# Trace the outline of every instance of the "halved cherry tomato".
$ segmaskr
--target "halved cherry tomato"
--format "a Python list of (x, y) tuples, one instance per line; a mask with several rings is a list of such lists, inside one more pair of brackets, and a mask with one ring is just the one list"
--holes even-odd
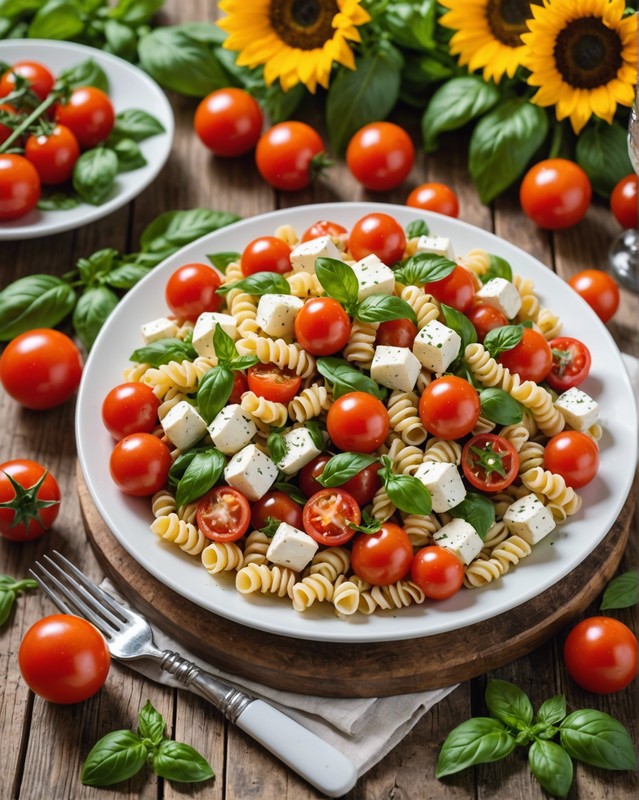
[(418, 550), (413, 559), (410, 572), (411, 578), (422, 590), (427, 598), (435, 600), (444, 600), (455, 594), (461, 587), (463, 582), (464, 570), (461, 560), (449, 549), (439, 546), (429, 546)]
[(480, 414), (480, 401), (476, 390), (468, 381), (456, 376), (444, 376), (431, 382), (422, 393), (419, 404), (419, 416), (426, 429), (433, 435), (447, 440), (460, 438), (470, 433), (475, 425)]
[(212, 92), (201, 100), (196, 110), (193, 124), (198, 137), (208, 149), (218, 156), (225, 157), (236, 157), (248, 152), (255, 146), (260, 136), (263, 122), (263, 115), (259, 105), (252, 95), (240, 88), (226, 87)]
[(286, 494), (280, 491), (273, 491), (267, 493), (261, 498), (252, 504), (251, 513), (251, 523), (254, 529), (260, 530), (267, 526), (270, 520), (275, 520), (286, 523), (303, 531), (303, 518), (302, 507)]
[(638, 645), (636, 636), (625, 624), (611, 617), (598, 616), (582, 620), (571, 630), (564, 644), (564, 658), (567, 670), (575, 682), (583, 688), (594, 693), (605, 694), (620, 691), (631, 683), (637, 675), (638, 657)]
[(491, 330), (508, 325), (508, 320), (504, 314), (498, 309), (486, 303), (478, 303), (469, 308), (465, 313), (475, 328), (478, 339), (481, 343)]
[(115, 121), (115, 113), (113, 105), (107, 94), (98, 88), (90, 86), (83, 86), (73, 90), (69, 99), (65, 104), (56, 105), (55, 117), (56, 121), (70, 129), (75, 135), (82, 148), (91, 148), (107, 139), (113, 128)]
[(576, 386), (583, 382), (589, 373), (591, 364), (591, 353), (585, 344), (579, 340), (569, 337), (557, 337), (549, 342), (553, 360), (551, 371), (547, 374), (546, 379), (551, 388), (560, 393)]
[(260, 363), (250, 367), (247, 372), (248, 388), (258, 396), (274, 402), (287, 403), (295, 397), (301, 386), (301, 377), (289, 370), (282, 370), (274, 364), (264, 364)]
[(16, 89), (16, 74), (28, 81), (30, 88), (37, 96), (40, 100), (44, 100), (48, 95), (53, 87), (55, 80), (53, 75), (45, 66), (38, 62), (30, 61), (21, 61), (13, 64), (10, 69), (5, 72), (0, 79), (0, 97), (5, 97)]
[(218, 274), (211, 266), (199, 263), (190, 263), (182, 266), (173, 272), (167, 282), (165, 290), (165, 299), (173, 314), (180, 319), (195, 321), (204, 312), (216, 312), (222, 303), (222, 298), (216, 292), (222, 282)]
[(297, 314), (294, 322), (295, 338), (304, 349), (316, 356), (326, 356), (334, 354), (343, 348), (349, 341), (351, 330), (350, 318), (341, 304), (335, 299), (328, 297), (309, 298)]
[(154, 393), (151, 387), (140, 382), (128, 382), (114, 387), (106, 396), (102, 405), (102, 418), (105, 426), (114, 439), (119, 440), (132, 433), (144, 432), (151, 433), (158, 423), (158, 410), (160, 402)]
[(357, 576), (373, 585), (389, 585), (395, 583), (405, 577), (410, 569), (413, 556), (413, 550), (409, 537), (403, 528), (393, 523), (385, 522), (378, 532), (370, 534), (365, 533), (359, 534), (352, 544), (351, 564), (353, 570)]
[(343, 451), (351, 451), (369, 453), (377, 449), (384, 441), (388, 434), (390, 425), (388, 411), (382, 402), (371, 395), (364, 392), (351, 392), (343, 395), (334, 401), (328, 412), (327, 419), (327, 428), (329, 435), (336, 447)]
[(465, 443), (462, 452), (461, 463), (464, 474), (468, 481), (475, 487), (486, 492), (499, 492), (511, 484), (518, 475), (519, 465), (519, 456), (514, 446), (507, 440), (500, 436), (492, 434), (480, 434), (473, 437)]
[(134, 496), (145, 496), (152, 495), (165, 485), (172, 462), (170, 452), (165, 443), (150, 433), (143, 432), (128, 435), (119, 441), (115, 446), (111, 455), (109, 464), (111, 476), (120, 490), (126, 494)]
[(265, 181), (275, 188), (286, 191), (297, 191), (309, 185), (314, 173), (313, 167), (317, 164), (325, 149), (321, 136), (311, 127), (304, 122), (288, 120), (275, 125), (266, 131), (259, 139), (256, 149), (256, 163), (258, 170)]
[(576, 431), (563, 431), (550, 439), (547, 443), (544, 450), (544, 463), (547, 469), (562, 476), (568, 486), (577, 489), (587, 485), (597, 474), (599, 462), (599, 450), (595, 441), (586, 434)]
[[(371, 502), (375, 494), (382, 484), (378, 472), (381, 465), (376, 462), (366, 467), (339, 487), (353, 496), (361, 508)], [(303, 493), (309, 497), (325, 488), (316, 480), (322, 473), (331, 456), (325, 453), (318, 456), (302, 468), (298, 476), (298, 484)]]
[(209, 539), (220, 542), (232, 542), (241, 538), (248, 529), (251, 518), (250, 506), (246, 497), (236, 489), (226, 486), (220, 486), (211, 490), (199, 501), (196, 514), (198, 528)]
[(327, 235), (336, 238), (343, 239), (347, 234), (347, 229), (337, 223), (326, 220), (321, 220), (310, 226), (302, 235), (301, 241), (304, 242)]
[(242, 371), (238, 370), (234, 372), (234, 385), (228, 400), (228, 404), (239, 404), (241, 401), (241, 397), (248, 389), (248, 382), (246, 374)]
[(418, 332), (416, 325), (407, 319), (397, 319), (383, 322), (378, 327), (375, 344), (396, 347), (403, 347), (412, 348), (416, 336)]
[(67, 128), (58, 124), (50, 134), (30, 135), (27, 139), (25, 146), (25, 156), (35, 167), (40, 177), (41, 183), (45, 185), (56, 185), (66, 182), (71, 178), (75, 164), (80, 155), (80, 147), (74, 134)]
[(246, 276), (259, 272), (274, 272), (280, 274), (284, 274), (291, 271), (290, 253), (292, 248), (283, 240), (273, 236), (264, 236), (251, 241), (245, 248), (241, 256), (241, 272)]
[(475, 296), (475, 283), (472, 275), (466, 268), (457, 265), (447, 277), (424, 285), (424, 292), (433, 296), (440, 302), (452, 307), (464, 314), (471, 306)]
[(421, 185), (412, 190), (406, 201), (407, 206), (419, 208), (432, 211), (452, 217), (458, 217), (459, 211), (459, 204), (457, 196), (449, 187), (444, 184), (436, 182), (430, 182)]
[(338, 488), (325, 488), (313, 495), (306, 503), (303, 510), (303, 523), (305, 532), (322, 545), (335, 546), (343, 544), (355, 536), (355, 530), (350, 527), (351, 523), (358, 525), (361, 520), (361, 511), (354, 497), (343, 490)]
[(368, 124), (356, 132), (349, 142), (346, 152), (346, 163), (353, 176), (366, 188), (373, 191), (387, 191), (401, 184), (407, 177), (411, 170), (415, 156), (415, 149), (411, 139), (404, 129), (394, 123), (383, 121)]
[[(60, 489), (54, 477), (39, 463), (25, 459), (16, 459), (0, 464), (0, 504), (0, 536), (6, 539), (16, 541), (30, 541), (44, 534), (53, 524), (58, 515), (61, 497)], [(22, 491), (16, 491), (12, 481), (22, 487)]]
[(539, 383), (546, 378), (552, 366), (553, 359), (550, 347), (543, 335), (531, 328), (524, 328), (521, 341), (513, 348), (502, 353), (497, 360), (512, 373), (518, 374), (522, 380), (529, 380)]
[(576, 291), (595, 312), (604, 323), (608, 322), (615, 314), (619, 306), (620, 296), (618, 285), (610, 275), (597, 269), (588, 269), (577, 273), (568, 280), (568, 284)]
[(614, 188), (610, 198), (610, 207), (615, 217), (621, 226), (626, 229), (635, 228), (639, 225), (639, 177), (635, 174), (630, 174), (619, 181)]
[(405, 231), (396, 219), (385, 213), (371, 213), (358, 220), (351, 229), (348, 241), (348, 250), (357, 261), (371, 254), (376, 255), (381, 261), (390, 266), (402, 258), (406, 243)]

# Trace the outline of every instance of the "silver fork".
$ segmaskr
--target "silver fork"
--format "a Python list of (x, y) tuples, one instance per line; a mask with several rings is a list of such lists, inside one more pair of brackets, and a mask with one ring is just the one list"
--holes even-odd
[(84, 617), (99, 629), (105, 637), (112, 657), (124, 662), (148, 657), (182, 683), (208, 700), (229, 719), (315, 787), (330, 797), (338, 797), (349, 791), (355, 784), (357, 777), (354, 765), (342, 753), (272, 706), (218, 679), (175, 652), (159, 649), (154, 642), (152, 629), (141, 615), (123, 606), (97, 586), (59, 552), (53, 550), (52, 557), (45, 555), (42, 562), (36, 562), (30, 571), (53, 602), (63, 613)]

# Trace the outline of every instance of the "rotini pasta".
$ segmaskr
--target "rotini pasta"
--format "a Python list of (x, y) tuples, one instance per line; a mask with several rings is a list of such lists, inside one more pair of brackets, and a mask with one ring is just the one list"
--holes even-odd
[(403, 392), (395, 390), (391, 393), (388, 403), (389, 424), (392, 430), (397, 432), (406, 444), (415, 445), (421, 444), (427, 437), (427, 433), (419, 416), (418, 409), (418, 396), (413, 392)]
[(199, 555), (206, 545), (207, 541), (206, 537), (193, 525), (182, 520), (174, 513), (169, 513), (168, 515), (158, 516), (151, 525), (151, 530), (164, 540), (171, 542), (179, 546), (182, 550), (190, 555)]
[(258, 336), (251, 336), (240, 340), (235, 344), (240, 355), (252, 355), (257, 357), (261, 363), (274, 363), (281, 369), (288, 369), (305, 379), (315, 372), (315, 360), (313, 356), (306, 352), (298, 343), (288, 344), (282, 339), (274, 339)]
[(211, 574), (216, 574), (220, 572), (237, 570), (243, 567), (243, 552), (239, 546), (232, 542), (213, 542), (204, 548), (201, 554), (202, 562), (206, 570)]
[(350, 339), (343, 352), (346, 360), (365, 369), (369, 369), (371, 365), (375, 352), (375, 342), (377, 330), (377, 325), (356, 321), (352, 325)]
[(302, 423), (309, 419), (317, 417), (329, 409), (332, 403), (332, 399), (330, 394), (324, 385), (315, 383), (303, 390), (292, 400), (288, 403), (288, 415), (292, 420)]

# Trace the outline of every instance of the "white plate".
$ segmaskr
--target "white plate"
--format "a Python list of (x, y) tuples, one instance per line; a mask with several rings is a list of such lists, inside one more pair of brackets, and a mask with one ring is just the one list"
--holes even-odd
[[(343, 203), (306, 206), (273, 212), (242, 221), (207, 236), (186, 247), (159, 266), (125, 297), (101, 332), (88, 359), (78, 397), (76, 421), (77, 446), (83, 472), (96, 507), (117, 539), (144, 568), (172, 589), (202, 607), (251, 627), (283, 635), (313, 640), (356, 642), (409, 639), (453, 630), (493, 617), (547, 590), (578, 565), (603, 538), (617, 518), (629, 491), (636, 464), (637, 420), (630, 383), (614, 341), (592, 310), (555, 274), (525, 252), (487, 232), (451, 218), (398, 206), (358, 203)], [(419, 217), (425, 218), (433, 232), (450, 238), (460, 255), (477, 246), (507, 258), (516, 272), (533, 279), (543, 304), (561, 314), (565, 333), (585, 341), (592, 353), (592, 372), (582, 387), (599, 401), (605, 434), (601, 442), (601, 466), (597, 478), (582, 491), (583, 509), (533, 549), (533, 554), (501, 579), (480, 590), (461, 590), (451, 599), (438, 603), (431, 602), (386, 614), (356, 615), (341, 621), (318, 603), (302, 615), (294, 611), (288, 601), (263, 596), (247, 598), (236, 592), (231, 575), (218, 580), (210, 577), (197, 558), (189, 557), (174, 546), (160, 540), (148, 530), (152, 519), (149, 499), (133, 499), (121, 494), (110, 479), (108, 464), (113, 442), (101, 425), (100, 410), (102, 399), (121, 379), (130, 354), (140, 343), (140, 324), (166, 314), (164, 287), (169, 275), (184, 262), (205, 261), (208, 253), (240, 250), (256, 236), (272, 234), (278, 225), (291, 223), (300, 235), (309, 225), (320, 219), (335, 219), (349, 229), (355, 221), (375, 209), (389, 212), (404, 225)]]
[(35, 238), (58, 233), (80, 227), (109, 215), (141, 193), (156, 177), (164, 165), (170, 152), (174, 133), (174, 116), (170, 105), (162, 89), (145, 73), (122, 59), (87, 46), (66, 42), (33, 39), (29, 40), (5, 40), (0, 43), (0, 60), (10, 64), (20, 60), (37, 60), (49, 68), (56, 77), (61, 71), (92, 58), (105, 72), (109, 81), (109, 95), (117, 113), (133, 108), (143, 110), (151, 114), (161, 122), (166, 131), (139, 143), (142, 153), (147, 161), (145, 166), (117, 176), (110, 199), (98, 206), (82, 203), (72, 209), (51, 211), (32, 210), (29, 214), (15, 220), (0, 222), (0, 241)]

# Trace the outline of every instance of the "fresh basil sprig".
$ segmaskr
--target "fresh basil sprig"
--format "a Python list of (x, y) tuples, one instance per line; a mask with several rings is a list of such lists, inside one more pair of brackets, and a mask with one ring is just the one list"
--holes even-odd
[(639, 601), (639, 570), (631, 570), (616, 577), (609, 583), (604, 592), (600, 608), (602, 610), (626, 608), (636, 605)]
[(175, 361), (180, 362), (184, 360), (192, 360), (197, 357), (197, 353), (190, 343), (184, 341), (176, 338), (169, 337), (157, 340), (134, 350), (130, 357), (130, 360), (137, 363), (147, 363), (153, 367), (158, 367), (171, 361)]
[(392, 464), (388, 456), (382, 456), (382, 467), (379, 472), (385, 489), (391, 502), (400, 510), (408, 514), (430, 515), (432, 508), (432, 499), (429, 491), (419, 479), (413, 476), (402, 474), (395, 474), (392, 469)]
[(508, 261), (501, 257), (493, 254), (489, 254), (489, 265), (487, 270), (484, 274), (479, 276), (482, 283), (486, 283), (494, 278), (500, 277), (512, 282), (512, 270)]
[(287, 442), (283, 435), (278, 431), (272, 431), (267, 438), (267, 448), (272, 459), (277, 463), (281, 462), (287, 454), (288, 450)]
[(407, 285), (422, 285), (441, 280), (450, 275), (457, 266), (455, 262), (443, 256), (432, 253), (417, 253), (406, 260), (395, 272), (397, 282)]
[(473, 527), (483, 541), (488, 531), (495, 521), (495, 507), (492, 501), (483, 495), (473, 492), (468, 492), (463, 501), (450, 510), (450, 514), (454, 517), (463, 519)]
[(386, 390), (369, 377), (352, 366), (346, 360), (328, 356), (318, 358), (316, 364), (318, 372), (333, 386), (332, 394), (335, 400), (344, 394), (355, 391), (361, 391), (372, 395), (380, 400), (385, 400)]
[(524, 326), (519, 324), (502, 326), (489, 331), (484, 340), (484, 346), (491, 356), (496, 359), (504, 352), (512, 349), (518, 345), (522, 339), (524, 331)]
[(64, 280), (56, 276), (43, 274), (36, 274), (20, 278), (7, 286), (0, 294), (0, 341), (8, 341), (31, 328), (44, 327), (53, 327), (62, 321), (73, 309), (77, 300), (75, 290)]
[(503, 390), (495, 387), (490, 387), (480, 391), (479, 396), (481, 408), (481, 414), (487, 419), (500, 425), (505, 426), (515, 424), (522, 421), (523, 415), (523, 411), (520, 404), (509, 394)]
[(318, 450), (324, 449), (326, 431), (323, 423), (318, 419), (313, 418), (308, 420), (304, 423), (304, 427), (307, 429), (311, 437), (312, 442)]
[[(177, 507), (188, 504), (204, 496), (216, 483), (222, 474), (226, 463), (226, 458), (217, 448), (202, 448), (190, 459), (177, 483), (175, 498)], [(177, 458), (169, 474), (169, 480), (171, 480), (171, 471), (177, 468)], [(179, 469), (184, 465), (180, 464)]]
[(213, 333), (213, 345), (217, 359), (219, 364), (227, 367), (233, 370), (238, 370), (245, 369), (257, 363), (259, 359), (255, 356), (245, 355), (240, 355), (237, 350), (236, 343), (228, 333), (219, 324), (215, 326)]
[(37, 581), (32, 579), (28, 579), (16, 580), (12, 577), (7, 575), (0, 575), (0, 627), (6, 623), (10, 615), (19, 593), (26, 590), (37, 589), (39, 585)]
[(233, 390), (235, 378), (231, 369), (224, 365), (217, 365), (205, 373), (199, 385), (196, 397), (196, 402), (200, 413), (207, 423), (211, 423), (217, 415), (225, 406)]
[(259, 296), (266, 294), (291, 294), (290, 286), (284, 277), (278, 273), (265, 271), (252, 274), (242, 280), (234, 282), (230, 284), (224, 284), (217, 289), (217, 294), (224, 295), (233, 290), (240, 290), (245, 293), (250, 295)]
[(408, 240), (417, 237), (429, 235), (430, 231), (429, 227), (425, 220), (417, 219), (410, 222), (406, 228), (406, 236)]
[(207, 257), (214, 267), (224, 274), (225, 274), (229, 265), (234, 262), (239, 262), (241, 256), (240, 252), (230, 251), (217, 252), (219, 253), (208, 254)]
[(286, 480), (278, 480), (273, 485), (273, 490), (281, 491), (289, 497), (295, 502), (303, 506), (308, 499), (298, 487), (297, 485)]
[(376, 457), (366, 454), (351, 452), (343, 452), (331, 457), (325, 465), (321, 474), (315, 478), (321, 485), (327, 488), (333, 488), (342, 485), (359, 473), (364, 469), (377, 461)]

